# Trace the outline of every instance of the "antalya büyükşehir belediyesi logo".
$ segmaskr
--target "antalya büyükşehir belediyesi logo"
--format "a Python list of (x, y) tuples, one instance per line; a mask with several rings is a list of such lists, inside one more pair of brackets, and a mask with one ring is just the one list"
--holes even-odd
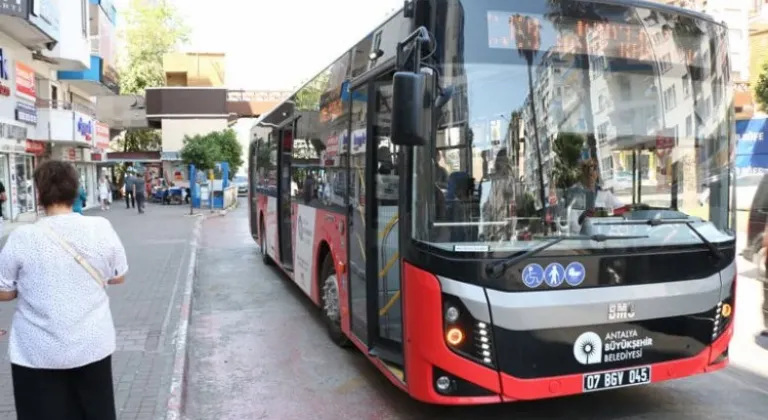
[(602, 362), (602, 341), (599, 335), (593, 332), (584, 332), (574, 341), (573, 352), (575, 358), (580, 364), (585, 365), (598, 364)]

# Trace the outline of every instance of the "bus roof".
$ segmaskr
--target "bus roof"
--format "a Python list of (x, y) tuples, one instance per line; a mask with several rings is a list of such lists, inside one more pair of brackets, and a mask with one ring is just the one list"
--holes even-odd
[[(644, 0), (585, 0), (588, 2), (638, 7), (672, 12), (713, 23), (728, 28), (724, 21), (717, 22), (711, 15), (693, 10), (671, 5)], [(295, 89), (290, 95), (267, 112), (262, 114), (254, 123), (251, 128), (262, 127), (269, 126), (263, 122), (277, 111), (281, 109), (288, 104), (293, 104), (292, 97), (302, 89), (307, 86), (328, 68), (329, 64), (325, 63), (321, 69), (299, 87)], [(345, 55), (350, 53), (355, 46), (367, 38), (371, 36), (379, 29), (383, 27), (391, 20), (403, 12), (404, 7), (401, 7), (383, 21), (351, 47), (346, 49), (333, 60), (332, 59), (331, 64), (339, 60)], [(255, 140), (251, 138), (251, 143)]]
[[(317, 72), (303, 84), (292, 92), (290, 96), (279, 103), (267, 112), (260, 115), (258, 119), (254, 123), (252, 127), (263, 127), (262, 123), (276, 111), (282, 108), (286, 103), (290, 103), (292, 102), (291, 98), (302, 89), (307, 86), (327, 69), (329, 65), (329, 63), (325, 63), (321, 69)], [(340, 59), (345, 55), (350, 53), (355, 46), (367, 38), (372, 36), (377, 30), (383, 27), (391, 20), (403, 12), (404, 6), (394, 12), (372, 30), (370, 31), (351, 47), (347, 48), (333, 60), (330, 63), (334, 63)]]

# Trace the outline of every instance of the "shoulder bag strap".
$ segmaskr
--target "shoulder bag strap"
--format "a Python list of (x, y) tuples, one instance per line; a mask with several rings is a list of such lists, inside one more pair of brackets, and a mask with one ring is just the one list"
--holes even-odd
[(84, 258), (73, 248), (59, 235), (47, 226), (43, 224), (37, 223), (37, 225), (41, 227), (43, 232), (52, 240), (57, 243), (74, 258), (76, 262), (84, 268), (99, 285), (101, 288), (105, 287), (105, 282), (101, 274)]

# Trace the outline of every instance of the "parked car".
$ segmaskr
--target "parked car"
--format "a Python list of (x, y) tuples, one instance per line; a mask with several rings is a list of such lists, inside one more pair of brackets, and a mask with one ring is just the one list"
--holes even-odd
[(247, 195), (248, 193), (248, 178), (245, 176), (239, 175), (234, 177), (233, 182), (233, 183), (237, 188), (238, 195)]

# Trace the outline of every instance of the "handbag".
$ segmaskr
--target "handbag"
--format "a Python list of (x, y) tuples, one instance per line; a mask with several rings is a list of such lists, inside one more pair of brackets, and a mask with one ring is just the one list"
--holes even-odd
[(99, 285), (100, 287), (104, 288), (106, 283), (100, 273), (83, 257), (73, 248), (59, 235), (47, 226), (38, 223), (37, 224), (50, 239), (57, 243), (74, 258), (76, 262), (84, 268)]

